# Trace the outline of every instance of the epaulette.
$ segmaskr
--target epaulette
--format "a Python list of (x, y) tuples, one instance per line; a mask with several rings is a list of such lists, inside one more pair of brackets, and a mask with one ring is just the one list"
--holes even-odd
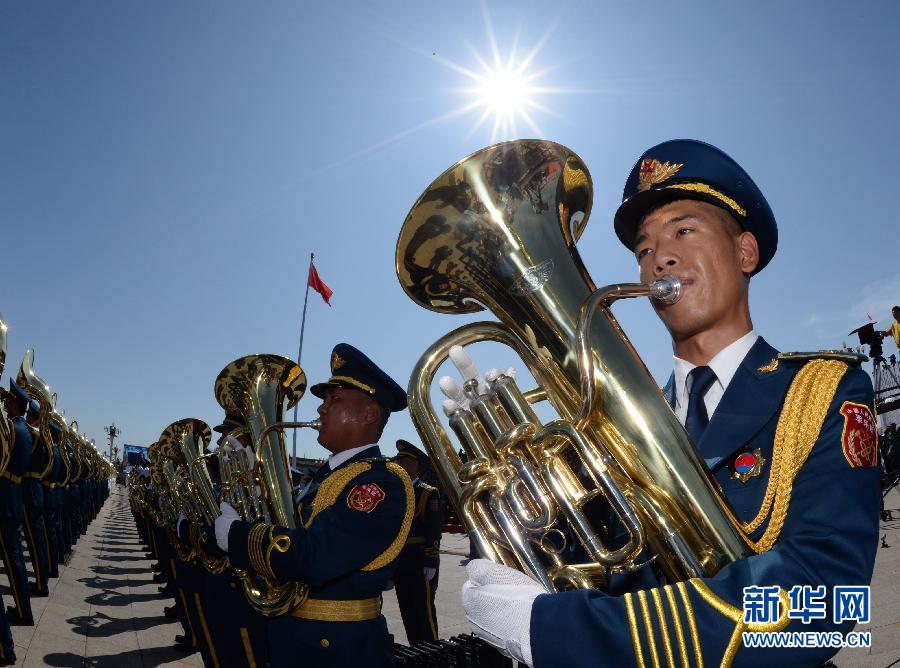
[(810, 352), (788, 352), (779, 354), (777, 358), (789, 362), (803, 362), (818, 359), (829, 359), (842, 361), (852, 366), (857, 366), (865, 362), (869, 359), (866, 355), (844, 350), (821, 350)]
[(819, 350), (821, 351), (801, 352), (790, 352), (780, 353), (768, 363), (759, 367), (757, 371), (763, 373), (771, 373), (778, 369), (779, 365), (782, 361), (789, 364), (804, 363), (815, 360), (837, 360), (845, 363), (852, 368), (858, 367), (864, 362), (868, 361), (868, 357), (862, 354), (844, 350)]

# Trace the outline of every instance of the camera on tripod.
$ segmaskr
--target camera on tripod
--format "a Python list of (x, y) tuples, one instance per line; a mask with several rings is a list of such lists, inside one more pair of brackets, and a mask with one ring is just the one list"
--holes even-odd
[(870, 322), (850, 332), (850, 334), (857, 334), (860, 342), (863, 345), (869, 346), (869, 358), (876, 362), (884, 361), (883, 354), (882, 338), (881, 333), (875, 330), (875, 323)]

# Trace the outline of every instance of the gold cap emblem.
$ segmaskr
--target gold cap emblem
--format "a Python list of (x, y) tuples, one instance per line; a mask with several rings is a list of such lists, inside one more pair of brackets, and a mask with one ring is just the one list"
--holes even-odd
[(337, 353), (333, 352), (331, 358), (331, 370), (336, 371), (344, 365), (345, 361), (342, 357), (340, 357)]
[(639, 172), (639, 180), (638, 191), (644, 191), (648, 189), (652, 186), (663, 182), (675, 176), (683, 166), (683, 163), (672, 164), (668, 162), (662, 163), (655, 159), (649, 158), (642, 161)]

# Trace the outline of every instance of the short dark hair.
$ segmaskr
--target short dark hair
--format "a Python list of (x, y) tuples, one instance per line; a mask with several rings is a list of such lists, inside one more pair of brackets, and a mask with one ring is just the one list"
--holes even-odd
[(895, 306), (892, 308), (892, 312), (896, 311), (900, 311), (900, 306)]

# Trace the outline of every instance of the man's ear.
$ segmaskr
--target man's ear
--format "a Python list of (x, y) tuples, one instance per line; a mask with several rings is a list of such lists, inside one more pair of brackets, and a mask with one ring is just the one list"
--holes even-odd
[(374, 400), (370, 399), (366, 404), (365, 410), (363, 414), (365, 424), (380, 424), (382, 417), (381, 408)]
[(741, 272), (750, 276), (759, 264), (759, 246), (756, 238), (751, 232), (742, 232), (737, 239)]

